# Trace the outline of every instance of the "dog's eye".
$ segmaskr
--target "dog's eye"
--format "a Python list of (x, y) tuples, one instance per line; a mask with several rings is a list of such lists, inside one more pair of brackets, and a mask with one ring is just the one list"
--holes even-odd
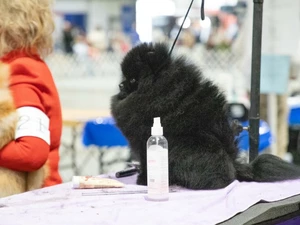
[(132, 84), (136, 82), (136, 80), (134, 78), (130, 80), (130, 84), (131, 82)]
[(125, 84), (121, 83), (119, 85), (120, 90), (123, 90), (124, 89), (124, 85)]

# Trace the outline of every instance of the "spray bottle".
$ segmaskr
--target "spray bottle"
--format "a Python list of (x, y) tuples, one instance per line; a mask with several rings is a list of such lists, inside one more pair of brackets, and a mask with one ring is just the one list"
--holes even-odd
[(154, 201), (167, 201), (169, 198), (169, 188), (168, 153), (168, 143), (166, 139), (163, 135), (163, 128), (160, 122), (160, 117), (156, 117), (154, 120), (153, 126), (151, 129), (151, 136), (147, 142), (147, 174), (148, 192), (147, 199)]

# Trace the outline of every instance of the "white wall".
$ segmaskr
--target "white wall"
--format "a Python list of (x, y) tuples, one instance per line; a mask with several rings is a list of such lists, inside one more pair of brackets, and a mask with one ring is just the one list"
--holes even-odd
[(87, 12), (88, 7), (88, 1), (78, 0), (56, 0), (54, 6), (54, 11), (57, 12), (62, 12), (62, 13), (66, 12), (70, 13), (71, 12), (77, 12), (75, 13), (82, 12)]
[(262, 52), (269, 54), (281, 54), (293, 56), (296, 52), (300, 36), (300, 1), (290, 0), (280, 1), (282, 0), (265, 0), (264, 3), (263, 30), (263, 35)]
[(65, 13), (87, 13), (88, 17), (87, 22), (87, 30), (93, 29), (96, 25), (100, 24), (103, 28), (107, 28), (109, 17), (113, 16), (115, 17), (119, 17), (121, 13), (121, 9), (122, 5), (130, 4), (134, 4), (136, 0), (56, 0), (54, 7), (54, 12), (59, 15)]

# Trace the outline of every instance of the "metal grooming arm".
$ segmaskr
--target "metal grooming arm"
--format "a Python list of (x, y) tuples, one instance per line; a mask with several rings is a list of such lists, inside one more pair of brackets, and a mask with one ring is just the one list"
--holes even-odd
[(260, 110), (260, 86), (261, 54), (262, 32), (263, 7), (264, 0), (253, 0), (254, 5), (253, 16), (253, 26), (252, 49), (252, 54), (251, 77), (251, 92), (250, 101), (251, 103), (249, 119), (249, 141), (250, 145), (249, 160), (250, 162), (254, 160), (258, 154), (259, 138), (259, 132)]

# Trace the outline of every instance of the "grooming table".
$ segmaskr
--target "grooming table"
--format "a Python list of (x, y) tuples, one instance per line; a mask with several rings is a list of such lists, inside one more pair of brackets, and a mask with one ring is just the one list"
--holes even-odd
[[(194, 225), (211, 225), (215, 224), (228, 225), (273, 224), (284, 225), (300, 224), (291, 222), (283, 224), (265, 222), (287, 214), (296, 219), (299, 214), (300, 192), (300, 180), (268, 184), (252, 182), (248, 183), (235, 181), (224, 189), (209, 191), (198, 191), (188, 190), (172, 186), (169, 201), (163, 202), (153, 202), (145, 200), (146, 192), (146, 187), (135, 185), (136, 176), (118, 179), (127, 184), (125, 188), (115, 189), (75, 190), (71, 188), (71, 183), (67, 183), (1, 199), (0, 206), (1, 224), (10, 225), (21, 225), (25, 224), (38, 225), (42, 224), (53, 225), (61, 224), (118, 225), (136, 224), (147, 225)], [(274, 203), (257, 203), (262, 200)], [(114, 178), (113, 175), (103, 175), (101, 176)]]
[(274, 202), (268, 203), (259, 203), (251, 207), (245, 211), (228, 220), (219, 224), (226, 225), (250, 225), (254, 224), (261, 225), (300, 225), (300, 210), (299, 206), (300, 200), (300, 195), (295, 195), (297, 196), (292, 197), (282, 200)]

